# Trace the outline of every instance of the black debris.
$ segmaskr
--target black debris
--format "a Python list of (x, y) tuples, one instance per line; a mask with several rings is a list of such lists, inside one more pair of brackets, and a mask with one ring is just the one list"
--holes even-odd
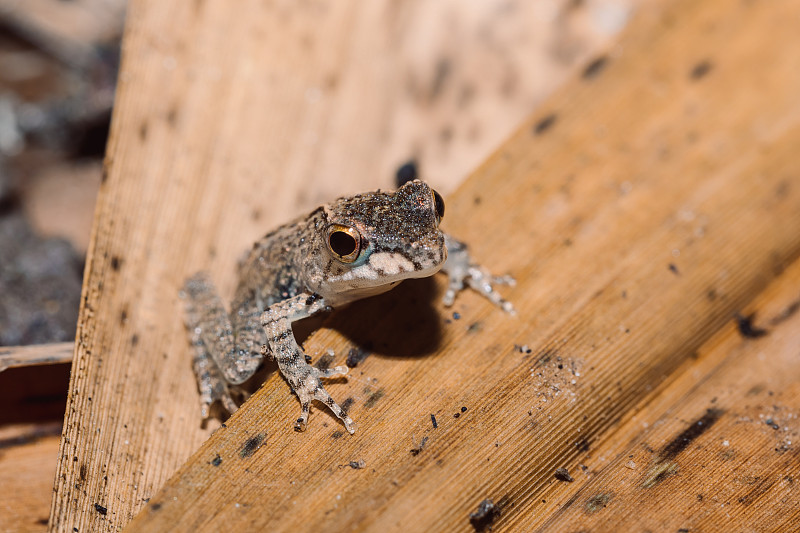
[(355, 401), (353, 397), (348, 397), (342, 402), (341, 407), (343, 413), (346, 414), (348, 413), (350, 408), (351, 408)]
[(691, 69), (690, 74), (690, 78), (693, 80), (698, 80), (706, 76), (711, 70), (713, 65), (709, 60), (704, 60), (699, 62)]
[(475, 512), (470, 514), (469, 519), (472, 526), (478, 532), (490, 530), (493, 523), (500, 515), (500, 510), (491, 499), (486, 499), (479, 503), (478, 509)]
[(316, 368), (323, 371), (329, 369), (333, 362), (334, 356), (329, 352), (322, 355), (317, 361)]
[(359, 347), (349, 349), (345, 364), (350, 368), (355, 368), (369, 356), (371, 352), (369, 350)]
[(396, 186), (400, 187), (406, 183), (418, 178), (418, 169), (416, 161), (412, 159), (399, 167), (396, 172), (395, 179)]
[(370, 394), (370, 395), (367, 399), (364, 404), (366, 408), (371, 408), (375, 406), (379, 400), (383, 397), (385, 393), (383, 388), (380, 389)]
[(781, 312), (770, 321), (771, 325), (776, 325), (788, 319), (789, 318), (800, 309), (800, 299), (791, 303), (788, 307), (784, 308)]
[(539, 121), (535, 124), (534, 128), (534, 132), (536, 135), (540, 135), (544, 133), (554, 125), (558, 116), (554, 114), (550, 114)]
[(260, 433), (249, 439), (245, 442), (240, 450), (239, 454), (241, 458), (245, 458), (253, 455), (258, 449), (261, 445), (267, 435)]
[(704, 415), (695, 421), (686, 429), (668, 443), (659, 453), (659, 458), (658, 463), (662, 463), (670, 461), (689, 446), (689, 444), (713, 426), (725, 412), (719, 409), (708, 409)]
[(589, 63), (584, 69), (582, 75), (583, 79), (593, 79), (604, 70), (608, 62), (608, 56), (600, 56)]
[(418, 446), (416, 446), (410, 450), (410, 451), (413, 456), (417, 456), (420, 452), (422, 452), (426, 445), (429, 439), (426, 435), (421, 440)]
[(571, 476), (566, 468), (560, 467), (562, 468), (557, 468), (554, 475), (556, 479), (566, 482), (574, 482), (574, 478)]
[(756, 314), (752, 313), (750, 315), (744, 316), (736, 314), (735, 318), (737, 322), (738, 332), (745, 338), (759, 338), (768, 334), (768, 330), (754, 326), (753, 321)]

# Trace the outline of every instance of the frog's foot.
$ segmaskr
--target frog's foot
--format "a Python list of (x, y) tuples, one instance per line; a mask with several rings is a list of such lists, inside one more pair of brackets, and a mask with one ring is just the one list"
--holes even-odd
[(505, 300), (495, 287), (499, 285), (513, 286), (517, 283), (510, 275), (500, 276), (494, 276), (486, 269), (474, 263), (468, 253), (466, 245), (446, 235), (446, 244), (448, 248), (448, 257), (442, 270), (447, 273), (449, 280), (448, 288), (443, 298), (444, 305), (449, 307), (454, 303), (457, 293), (468, 287), (476, 291), (510, 314), (515, 314), (515, 309), (509, 301)]
[(220, 401), (225, 410), (232, 414), (239, 408), (231, 396), (228, 383), (224, 379), (213, 360), (209, 357), (202, 345), (195, 344), (196, 355), (193, 361), (193, 367), (197, 379), (201, 402), (201, 415), (203, 420), (210, 418), (210, 407), (216, 401)]
[(275, 304), (266, 310), (262, 316), (262, 323), (268, 338), (268, 345), (262, 348), (265, 354), (267, 350), (277, 363), (281, 372), (301, 402), (301, 416), (296, 420), (295, 431), (304, 431), (307, 423), (311, 402), (315, 400), (325, 403), (336, 416), (341, 419), (348, 431), (353, 434), (356, 428), (355, 424), (339, 405), (328, 394), (320, 382), (320, 378), (328, 378), (346, 374), (349, 369), (345, 366), (339, 366), (327, 369), (320, 369), (307, 364), (305, 354), (297, 343), (291, 328), (291, 322), (301, 319), (328, 308), (320, 295), (303, 293), (295, 297)]
[(328, 378), (348, 374), (348, 366), (340, 366), (323, 370), (310, 366), (303, 362), (294, 374), (302, 376), (295, 379), (289, 378), (290, 384), (300, 400), (301, 406), (301, 414), (295, 423), (294, 430), (300, 432), (305, 431), (312, 400), (316, 400), (323, 403), (341, 420), (349, 433), (354, 434), (356, 427), (355, 423), (333, 399), (324, 388), (320, 382), (320, 378)]

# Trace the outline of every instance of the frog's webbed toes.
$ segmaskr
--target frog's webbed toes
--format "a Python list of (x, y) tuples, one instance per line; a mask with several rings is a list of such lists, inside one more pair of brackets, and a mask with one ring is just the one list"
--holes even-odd
[(238, 410), (238, 406), (232, 398), (229, 392), (226, 390), (224, 394), (219, 395), (216, 399), (220, 401), (222, 405), (228, 413), (232, 414)]
[(449, 307), (453, 305), (455, 301), (456, 294), (464, 289), (464, 283), (463, 278), (459, 278), (450, 276), (448, 287), (442, 300), (444, 306)]
[(453, 305), (457, 293), (468, 287), (476, 291), (510, 314), (516, 314), (512, 303), (503, 298), (496, 289), (497, 285), (515, 286), (516, 280), (509, 275), (501, 276), (493, 276), (487, 270), (471, 263), (467, 268), (457, 268), (449, 273), (449, 282), (447, 290), (443, 298), (443, 304), (448, 307)]
[(493, 276), (486, 269), (473, 265), (468, 268), (468, 274), (465, 281), (472, 289), (478, 292), (510, 314), (515, 314), (515, 310), (512, 303), (503, 298), (501, 294), (494, 287), (498, 285), (515, 286), (516, 280), (509, 275), (501, 276)]
[(295, 421), (294, 430), (300, 432), (305, 431), (312, 401), (316, 400), (325, 404), (343, 423), (350, 434), (354, 433), (357, 425), (333, 399), (320, 382), (319, 378), (328, 378), (346, 374), (349, 370), (347, 366), (340, 366), (322, 370), (308, 365), (308, 375), (293, 388), (301, 404), (301, 416)]
[(491, 276), (491, 280), (493, 284), (499, 285), (503, 285), (507, 286), (512, 287), (516, 286), (516, 279), (509, 274), (501, 276)]
[(317, 400), (327, 405), (330, 410), (341, 420), (350, 434), (354, 434), (356, 427), (355, 423), (346, 413), (333, 399), (324, 388), (320, 387), (315, 391), (314, 398)]
[(231, 395), (230, 386), (224, 379), (221, 373), (206, 351), (202, 343), (196, 340), (194, 346), (196, 352), (193, 362), (193, 367), (197, 380), (201, 404), (201, 414), (203, 421), (211, 416), (211, 407), (217, 400), (221, 403), (223, 408), (231, 415), (239, 408)]
[(495, 287), (499, 285), (513, 286), (517, 283), (510, 275), (500, 276), (494, 276), (490, 272), (473, 261), (465, 244), (446, 234), (445, 240), (448, 251), (448, 257), (442, 269), (449, 277), (448, 287), (443, 299), (444, 305), (449, 307), (454, 303), (456, 295), (467, 287), (473, 289), (510, 314), (516, 314), (513, 305), (502, 297)]
[(346, 366), (342, 365), (331, 368), (325, 369), (316, 369), (318, 373), (318, 377), (325, 378), (330, 378), (338, 376), (343, 376), (347, 374), (350, 369)]
[(201, 416), (203, 420), (207, 419), (211, 417), (211, 407), (216, 401), (220, 402), (225, 411), (232, 414), (238, 410), (238, 406), (232, 397), (224, 382), (218, 382), (207, 388), (203, 383), (200, 384), (201, 394)]

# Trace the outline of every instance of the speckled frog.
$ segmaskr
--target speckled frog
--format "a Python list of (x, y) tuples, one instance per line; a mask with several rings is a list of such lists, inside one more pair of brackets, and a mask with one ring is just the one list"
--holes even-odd
[(229, 314), (207, 275), (200, 273), (187, 280), (182, 295), (187, 305), (187, 326), (194, 351), (193, 367), (198, 381), (204, 419), (209, 416), (209, 408), (217, 400), (231, 413), (238, 409), (230, 394), (229, 386), (242, 383), (253, 375), (265, 357), (273, 358), (300, 402), (301, 413), (294, 426), (297, 431), (305, 430), (312, 400), (318, 400), (328, 406), (352, 435), (357, 426), (326, 391), (320, 379), (347, 374), (347, 366), (321, 369), (309, 365), (293, 334), (293, 322), (356, 300), (388, 291), (405, 279), (427, 277), (442, 269), (449, 277), (449, 285), (444, 298), (444, 305), (451, 306), (457, 293), (466, 287), (474, 289), (511, 314), (514, 308), (495, 289), (495, 284), (513, 284), (511, 277), (494, 277), (471, 261), (465, 245), (443, 233), (438, 227), (444, 214), (444, 202), (439, 194), (422, 181), (412, 180), (393, 192), (377, 191), (339, 199), (267, 234), (257, 242), (239, 267), (239, 282)]

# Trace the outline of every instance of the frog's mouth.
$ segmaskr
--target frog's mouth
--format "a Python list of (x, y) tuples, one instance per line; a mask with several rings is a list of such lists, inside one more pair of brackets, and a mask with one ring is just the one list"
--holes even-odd
[(436, 273), (443, 265), (446, 259), (446, 248), (441, 257), (432, 258), (422, 262), (410, 260), (398, 252), (383, 252), (373, 253), (367, 261), (344, 272), (340, 275), (330, 279), (328, 282), (341, 283), (346, 287), (359, 288), (369, 286), (379, 286), (391, 284), (405, 279), (427, 277)]
[(383, 293), (393, 288), (402, 281), (406, 279), (428, 277), (439, 271), (446, 259), (446, 249), (442, 247), (442, 252), (422, 261), (413, 261), (398, 252), (378, 252), (371, 255), (367, 261), (346, 271), (339, 275), (328, 279), (326, 285), (331, 294), (326, 296), (326, 300), (337, 299), (335, 300), (350, 301)]

